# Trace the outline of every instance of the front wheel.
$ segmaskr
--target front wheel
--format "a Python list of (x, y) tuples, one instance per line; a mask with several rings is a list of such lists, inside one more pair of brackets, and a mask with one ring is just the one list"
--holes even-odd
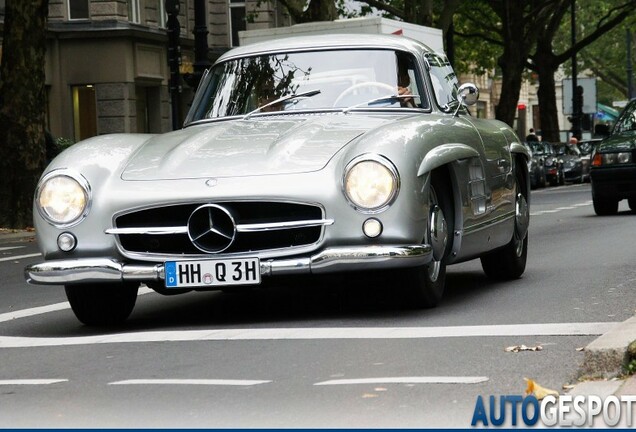
[(596, 194), (593, 185), (592, 190), (593, 205), (595, 213), (600, 216), (613, 215), (617, 213), (618, 209), (618, 199), (601, 198)]
[(106, 284), (96, 284), (88, 285), (80, 284), (66, 285), (65, 289), (68, 300), (74, 313), (79, 321), (89, 326), (105, 326), (118, 324), (126, 320), (131, 313), (135, 305), (139, 286), (138, 284), (122, 283), (110, 283)]
[(452, 201), (453, 196), (450, 186), (450, 180), (446, 172), (437, 170), (431, 174), (431, 184), (429, 194), (428, 242), (433, 248), (433, 260), (426, 265), (402, 270), (402, 274), (407, 292), (407, 298), (410, 307), (423, 308), (433, 308), (439, 303), (443, 295), (445, 286), (446, 266), (447, 257), (453, 243), (449, 239), (449, 233), (453, 233), (454, 219)]
[(522, 171), (518, 169), (515, 176), (516, 184), (516, 192), (515, 219), (513, 235), (511, 241), (504, 247), (489, 253), (481, 257), (481, 263), (484, 271), (489, 278), (499, 280), (510, 280), (519, 278), (524, 273), (527, 260), (529, 213), (529, 208), (527, 198), (527, 191)]

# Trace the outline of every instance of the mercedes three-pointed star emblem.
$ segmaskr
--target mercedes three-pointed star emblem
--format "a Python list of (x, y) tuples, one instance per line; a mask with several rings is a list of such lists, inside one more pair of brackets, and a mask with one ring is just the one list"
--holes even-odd
[(224, 208), (215, 204), (206, 204), (199, 207), (193, 211), (188, 220), (188, 235), (192, 243), (200, 250), (207, 253), (218, 253), (227, 249), (233, 243), (236, 232), (236, 226), (233, 218), (229, 212)]

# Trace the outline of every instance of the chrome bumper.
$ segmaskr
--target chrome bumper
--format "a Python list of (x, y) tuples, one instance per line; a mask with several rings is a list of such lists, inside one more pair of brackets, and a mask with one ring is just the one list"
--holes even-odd
[[(381, 269), (418, 266), (428, 263), (432, 258), (432, 247), (428, 245), (400, 245), (392, 246), (379, 246), (339, 247), (329, 248), (309, 257), (282, 259), (269, 259), (260, 261), (260, 272), (262, 276), (297, 274), (322, 274), (343, 271), (350, 271), (368, 269)], [(139, 263), (129, 264), (106, 258), (81, 258), (83, 259), (56, 260), (30, 265), (25, 268), (25, 275), (27, 282), (34, 284), (57, 285), (79, 283), (131, 281), (148, 282), (165, 281), (164, 264)]]

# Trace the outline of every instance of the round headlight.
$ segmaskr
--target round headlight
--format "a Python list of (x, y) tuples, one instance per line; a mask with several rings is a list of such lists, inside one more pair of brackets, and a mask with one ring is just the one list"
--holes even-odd
[(347, 167), (345, 171), (344, 184), (345, 193), (350, 202), (358, 209), (366, 211), (378, 211), (389, 204), (397, 194), (398, 188), (398, 175), (396, 170), (392, 164), (387, 160), (378, 156), (374, 157), (366, 155), (351, 162)]
[(63, 169), (58, 172), (54, 171), (48, 174), (41, 182), (36, 193), (36, 205), (41, 215), (52, 224), (62, 226), (72, 225), (85, 215), (89, 202), (89, 193), (88, 184), (84, 178), (80, 176), (71, 174)]

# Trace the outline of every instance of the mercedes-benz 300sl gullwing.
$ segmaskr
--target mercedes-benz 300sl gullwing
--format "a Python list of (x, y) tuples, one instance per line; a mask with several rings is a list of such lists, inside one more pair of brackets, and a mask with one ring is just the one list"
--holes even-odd
[(40, 179), (34, 199), (35, 228), (44, 260), (25, 269), (29, 283), (63, 285), (75, 316), (86, 325), (107, 325), (125, 320), (132, 312), (140, 283), (164, 294), (251, 286), (279, 275), (316, 275), (337, 272), (356, 277), (356, 272), (379, 270), (392, 272), (396, 293), (415, 307), (435, 307), (443, 296), (447, 265), (480, 257), (486, 275), (499, 279), (519, 278), (525, 270), (528, 243), (529, 203), (528, 151), (505, 123), (473, 117), (468, 108), (478, 100), (478, 89), (470, 83), (458, 87), (457, 77), (445, 56), (416, 41), (400, 36), (376, 35), (333, 35), (291, 38), (236, 48), (221, 56), (202, 79), (182, 129), (160, 135), (124, 134), (98, 136), (76, 144), (55, 158)]

